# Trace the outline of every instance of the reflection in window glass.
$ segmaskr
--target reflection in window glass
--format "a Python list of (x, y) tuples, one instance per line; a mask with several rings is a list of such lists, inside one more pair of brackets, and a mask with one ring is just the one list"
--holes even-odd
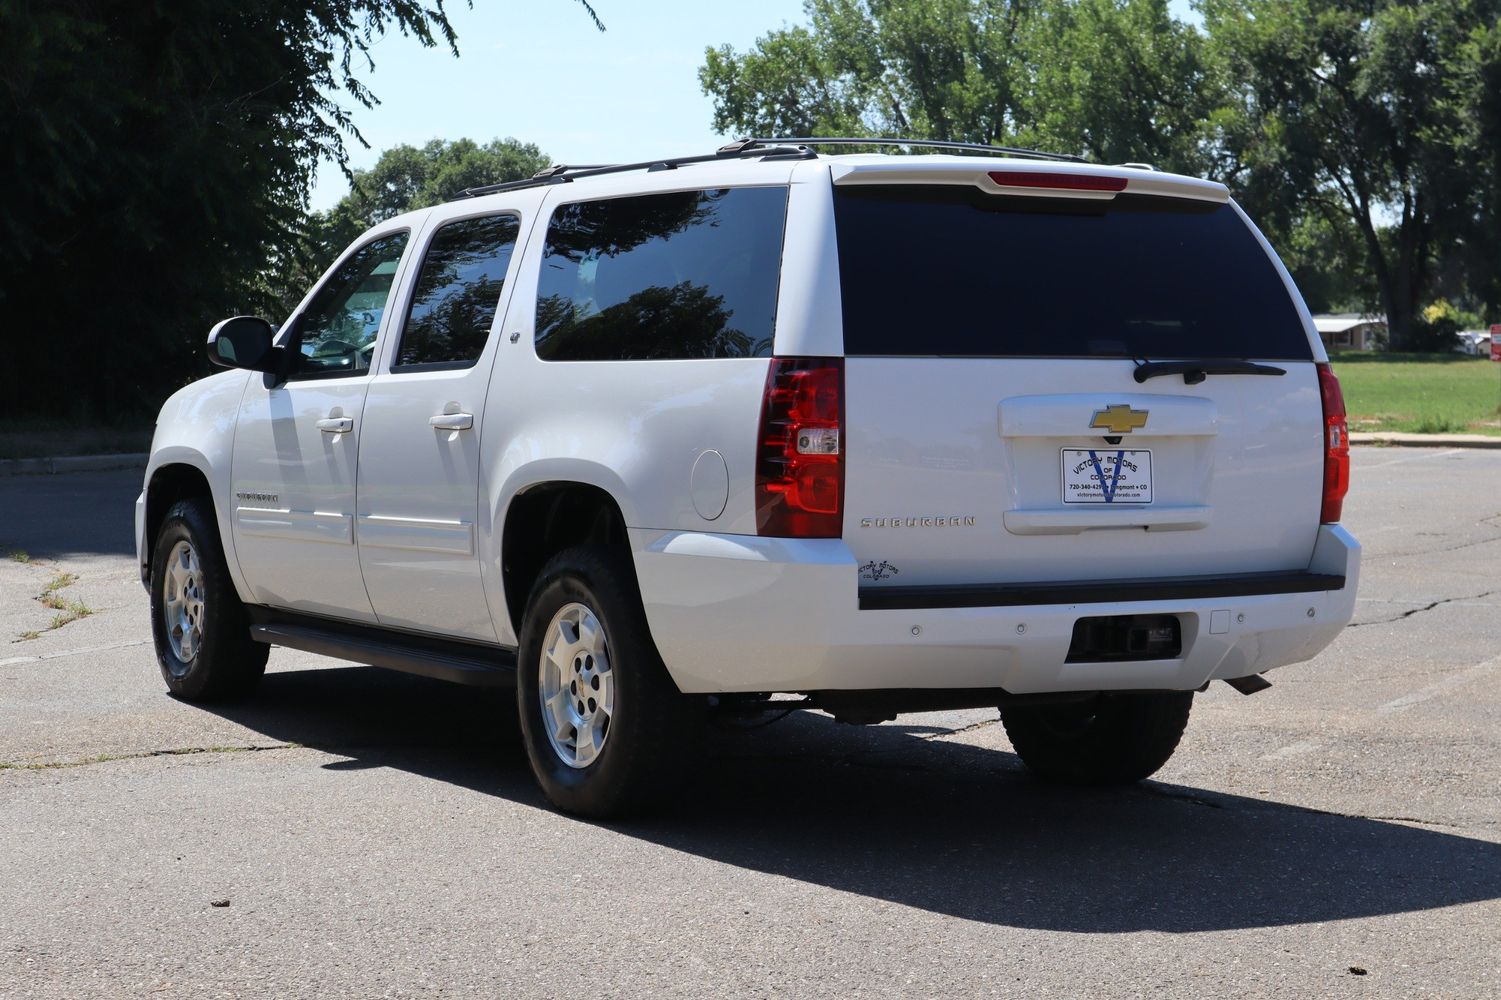
[(997, 196), (967, 186), (836, 186), (835, 207), (846, 350), (847, 355), (1286, 359), (1310, 360), (1311, 348), (1296, 307), (1273, 262), (1231, 205), (1127, 193), (1108, 200)]
[(560, 207), (550, 221), (539, 283), (536, 331), (537, 352), (545, 360), (680, 359), (771, 356), (787, 188), (773, 187), (667, 193), (572, 204)]
[(303, 312), (299, 334), (299, 348), (302, 356), (297, 378), (354, 375), (368, 370), (376, 338), (401, 256), (409, 235), (403, 231), (370, 242), (351, 255), (331, 274)]
[(519, 229), (519, 220), (511, 215), (459, 221), (442, 227), (433, 238), (422, 265), (394, 366), (474, 364), (482, 351), (490, 333)]

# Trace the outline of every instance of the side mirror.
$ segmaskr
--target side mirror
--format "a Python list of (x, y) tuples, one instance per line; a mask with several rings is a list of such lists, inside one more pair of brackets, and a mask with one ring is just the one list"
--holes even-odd
[(276, 331), (266, 320), (249, 316), (237, 316), (219, 322), (210, 331), (207, 344), (208, 357), (215, 365), (265, 372), (274, 372), (278, 370), (280, 352), (271, 347)]

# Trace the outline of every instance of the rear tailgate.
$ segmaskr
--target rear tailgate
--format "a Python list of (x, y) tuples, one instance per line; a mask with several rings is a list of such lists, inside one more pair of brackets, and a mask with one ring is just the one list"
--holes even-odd
[[(1019, 172), (1013, 177), (992, 165), (933, 174), (911, 166), (902, 174), (855, 171), (836, 178), (835, 203), (844, 316), (846, 469), (844, 538), (860, 562), (862, 587), (1108, 581), (1304, 570), (1308, 566), (1318, 529), (1323, 474), (1322, 417), (1314, 351), (1300, 311), (1262, 244), (1219, 186), (1147, 173), (1127, 181), (1086, 168)], [(1255, 361), (1285, 374), (1134, 377), (1139, 361)]]

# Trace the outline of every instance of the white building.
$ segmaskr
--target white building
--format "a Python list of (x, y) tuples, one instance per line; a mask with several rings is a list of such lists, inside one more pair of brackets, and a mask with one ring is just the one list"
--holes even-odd
[(1376, 350), (1386, 345), (1387, 326), (1385, 317), (1354, 313), (1318, 314), (1313, 316), (1315, 326), (1327, 350)]

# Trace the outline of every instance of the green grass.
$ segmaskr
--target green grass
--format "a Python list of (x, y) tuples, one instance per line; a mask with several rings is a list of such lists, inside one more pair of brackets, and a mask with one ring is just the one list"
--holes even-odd
[(1421, 433), (1475, 433), (1501, 436), (1501, 363), (1460, 355), (1414, 355), (1352, 352), (1332, 356), (1333, 367), (1343, 389), (1351, 431), (1395, 431)]
[(61, 591), (77, 582), (77, 574), (59, 571), (54, 574), (42, 590), (34, 599), (50, 610), (56, 611), (47, 629), (26, 631), (18, 634), (16, 641), (27, 641), (39, 638), (43, 632), (57, 630), (77, 620), (94, 615), (94, 610), (80, 600), (71, 600), (63, 596)]

